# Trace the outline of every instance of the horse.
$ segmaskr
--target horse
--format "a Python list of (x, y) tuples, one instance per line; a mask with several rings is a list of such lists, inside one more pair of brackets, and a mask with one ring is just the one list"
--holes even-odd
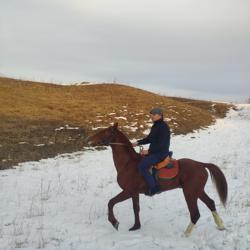
[[(119, 194), (108, 201), (108, 220), (117, 231), (120, 224), (119, 223), (114, 214), (113, 209), (116, 204), (131, 198), (132, 200), (135, 220), (134, 224), (128, 231), (133, 231), (141, 228), (139, 212), (140, 212), (139, 195), (145, 193), (148, 187), (143, 177), (140, 173), (137, 166), (142, 157), (139, 153), (136, 152), (128, 138), (118, 129), (118, 123), (115, 123), (111, 126), (103, 129), (85, 139), (89, 146), (111, 146), (112, 150), (114, 164), (117, 171), (117, 181), (122, 190)], [(185, 236), (190, 236), (195, 225), (200, 217), (200, 215), (197, 203), (198, 199), (205, 203), (205, 204), (211, 212), (215, 223), (220, 231), (225, 229), (223, 222), (216, 209), (214, 200), (209, 197), (204, 190), (208, 177), (207, 169), (209, 170), (212, 180), (216, 187), (220, 200), (225, 208), (227, 199), (227, 192), (228, 188), (226, 179), (223, 173), (218, 166), (210, 163), (204, 163), (186, 158), (178, 159), (179, 167), (179, 172), (177, 176), (170, 181), (158, 181), (162, 192), (178, 188), (182, 188), (190, 215), (190, 222), (184, 233)]]

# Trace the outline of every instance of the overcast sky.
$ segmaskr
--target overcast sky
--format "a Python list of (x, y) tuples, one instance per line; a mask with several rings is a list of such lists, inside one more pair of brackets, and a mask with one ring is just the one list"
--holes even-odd
[(36, 80), (59, 82), (63, 83), (84, 81), (105, 82), (116, 81), (151, 90), (159, 93), (209, 99), (244, 100), (250, 96), (250, 0), (118, 0), (0, 0), (0, 75)]

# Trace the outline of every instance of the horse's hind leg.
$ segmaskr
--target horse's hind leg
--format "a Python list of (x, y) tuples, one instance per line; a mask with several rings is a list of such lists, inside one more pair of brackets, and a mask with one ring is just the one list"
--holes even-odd
[(140, 222), (139, 213), (140, 209), (139, 200), (139, 194), (137, 194), (133, 196), (132, 195), (133, 207), (135, 218), (135, 223), (133, 227), (129, 229), (129, 231), (133, 231), (139, 229), (140, 229), (141, 225)]
[(205, 203), (207, 207), (212, 211), (210, 212), (216, 211), (215, 203), (214, 200), (213, 200), (207, 195), (205, 191), (203, 191), (199, 197), (200, 200)]
[(222, 220), (216, 210), (215, 203), (206, 193), (204, 190), (199, 197), (199, 199), (205, 203), (207, 207), (211, 210), (214, 220), (219, 230), (224, 230), (225, 228)]

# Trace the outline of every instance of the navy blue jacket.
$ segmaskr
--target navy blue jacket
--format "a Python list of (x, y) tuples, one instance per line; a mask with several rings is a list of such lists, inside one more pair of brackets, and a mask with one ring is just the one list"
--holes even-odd
[(170, 131), (169, 127), (166, 122), (162, 119), (155, 121), (148, 136), (141, 140), (138, 140), (138, 145), (150, 144), (149, 150), (149, 154), (160, 153), (164, 153), (168, 154), (169, 153), (170, 139)]

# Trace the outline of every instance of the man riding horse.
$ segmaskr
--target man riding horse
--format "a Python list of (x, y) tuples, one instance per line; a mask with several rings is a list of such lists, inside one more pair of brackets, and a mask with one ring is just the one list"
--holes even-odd
[(150, 144), (149, 150), (144, 150), (140, 153), (144, 156), (139, 163), (138, 167), (140, 172), (144, 177), (149, 187), (149, 188), (145, 193), (145, 195), (152, 196), (160, 192), (160, 186), (156, 182), (155, 178), (150, 174), (149, 170), (151, 166), (156, 164), (160, 162), (166, 158), (169, 154), (170, 138), (170, 130), (168, 125), (163, 119), (163, 110), (160, 108), (155, 108), (150, 111), (151, 120), (153, 121), (153, 125), (150, 132), (148, 136), (143, 139), (139, 140), (133, 144), (134, 147), (139, 145)]
[[(99, 145), (111, 146), (112, 150), (114, 165), (117, 172), (117, 182), (122, 190), (108, 202), (108, 219), (114, 228), (118, 229), (119, 223), (114, 214), (114, 206), (118, 203), (131, 198), (133, 203), (134, 216), (135, 220), (134, 226), (130, 228), (131, 231), (140, 229), (141, 227), (139, 212), (140, 212), (140, 206), (139, 195), (144, 193), (152, 195), (160, 191), (154, 179), (149, 175), (148, 168), (152, 165), (164, 159), (169, 153), (169, 148), (170, 132), (168, 126), (163, 120), (163, 113), (161, 109), (153, 109), (151, 112), (151, 117), (154, 123), (150, 133), (146, 138), (133, 144), (134, 145), (150, 143), (149, 152), (143, 150), (144, 158), (133, 149), (132, 144), (126, 136), (118, 128), (118, 123), (103, 129), (93, 135), (88, 137), (86, 140), (90, 146), (101, 146)], [(176, 177), (169, 181), (163, 181), (159, 180), (160, 187), (162, 192), (178, 188), (182, 188), (183, 192), (189, 211), (191, 220), (184, 234), (189, 237), (200, 216), (198, 205), (198, 199), (202, 201), (209, 209), (212, 213), (213, 217), (218, 229), (223, 230), (225, 229), (223, 222), (216, 210), (215, 202), (208, 195), (204, 190), (208, 177), (208, 169), (216, 186), (221, 202), (225, 206), (227, 201), (228, 187), (226, 179), (219, 167), (211, 163), (200, 162), (187, 158), (178, 159), (179, 172)], [(148, 191), (148, 186), (142, 175), (138, 170), (138, 165), (141, 172), (145, 174), (145, 178), (150, 186)]]

